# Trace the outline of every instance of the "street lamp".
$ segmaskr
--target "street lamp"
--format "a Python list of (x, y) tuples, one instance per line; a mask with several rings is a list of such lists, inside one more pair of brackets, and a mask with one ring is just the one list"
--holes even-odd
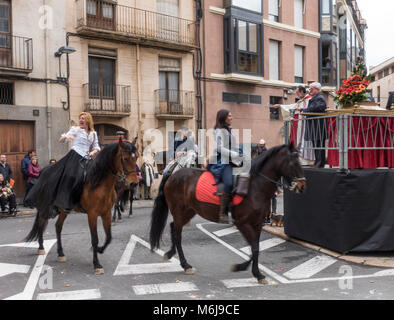
[(61, 57), (62, 54), (69, 54), (75, 52), (76, 50), (75, 48), (67, 46), (63, 46), (59, 48), (57, 52), (54, 53), (55, 57)]

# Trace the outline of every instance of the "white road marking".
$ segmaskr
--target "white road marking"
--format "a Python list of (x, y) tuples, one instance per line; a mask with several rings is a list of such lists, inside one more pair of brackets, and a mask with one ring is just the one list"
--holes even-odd
[(238, 232), (238, 231), (237, 227), (233, 226), (232, 227), (219, 230), (215, 232), (212, 233), (219, 237), (225, 236), (233, 233)]
[(190, 282), (180, 282), (178, 283), (171, 283), (157, 284), (143, 285), (139, 285), (133, 286), (133, 289), (136, 295), (145, 295), (165, 293), (185, 292), (192, 291), (197, 291), (198, 289), (195, 284), (194, 284)]
[[(233, 288), (252, 287), (260, 286), (264, 286), (263, 284), (259, 284), (256, 280), (256, 278), (244, 278), (240, 279), (229, 279), (221, 280), (221, 281), (226, 287), (230, 289)], [(266, 278), (267, 282), (268, 280), (268, 285), (274, 285), (279, 284), (270, 278)]]
[(101, 293), (99, 289), (93, 289), (89, 290), (82, 290), (70, 291), (60, 292), (46, 293), (42, 293), (37, 296), (37, 300), (84, 300), (101, 299)]
[[(259, 251), (267, 250), (268, 249), (286, 242), (287, 241), (281, 238), (273, 238), (259, 242)], [(249, 255), (251, 255), (251, 248), (252, 247), (248, 246), (240, 249), (240, 250)]]
[(44, 241), (45, 255), (39, 255), (34, 266), (29, 278), (26, 284), (24, 291), (20, 293), (10, 297), (9, 297), (4, 300), (32, 300), (36, 286), (39, 280), (44, 264), (46, 258), (53, 245), (56, 243), (57, 239), (53, 239)]
[(0, 277), (6, 276), (13, 273), (28, 273), (30, 266), (28, 265), (9, 264), (7, 264), (9, 263), (0, 263)]
[(0, 247), (14, 247), (31, 248), (37, 248), (37, 250), (39, 246), (37, 241), (33, 242), (23, 242), (19, 243), (7, 244), (0, 245)]
[(321, 255), (322, 256), (317, 256), (286, 272), (283, 275), (291, 279), (302, 279), (309, 278), (328, 267), (337, 261), (336, 259), (329, 256)]
[[(228, 244), (224, 241), (205, 229), (202, 225), (203, 224), (196, 224), (197, 228), (215, 240), (220, 243), (231, 251), (235, 253), (245, 260), (249, 261), (250, 257), (241, 251), (235, 248)], [(290, 283), (290, 280), (289, 280), (285, 278), (259, 263), (258, 265), (260, 270), (264, 272), (264, 274), (282, 283)]]
[[(136, 264), (129, 264), (131, 258), (137, 243), (139, 243), (150, 250), (150, 244), (135, 235), (131, 235), (130, 239), (114, 273), (114, 275), (124, 275), (147, 274), (153, 273), (174, 272), (183, 272), (184, 270), (180, 265), (179, 261), (175, 258), (170, 259), (169, 262), (156, 263)], [(153, 251), (163, 257), (165, 252), (160, 249)]]

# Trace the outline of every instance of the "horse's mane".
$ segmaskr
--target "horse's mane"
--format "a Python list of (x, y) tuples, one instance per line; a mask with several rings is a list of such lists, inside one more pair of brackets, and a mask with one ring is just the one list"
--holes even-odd
[(270, 149), (256, 157), (256, 158), (252, 159), (251, 168), (250, 172), (251, 176), (254, 176), (259, 173), (267, 162), (283, 149), (283, 148), (288, 147), (285, 143), (284, 145), (282, 145), (270, 148)]
[[(87, 171), (87, 182), (89, 182), (92, 189), (95, 189), (106, 176), (109, 172), (114, 173), (115, 169), (113, 166), (114, 162), (113, 160), (118, 151), (119, 143), (114, 143), (104, 147), (104, 149), (99, 152), (97, 158), (92, 162)], [(128, 152), (136, 152), (136, 147), (132, 144), (128, 142), (124, 142), (125, 146), (124, 150)]]

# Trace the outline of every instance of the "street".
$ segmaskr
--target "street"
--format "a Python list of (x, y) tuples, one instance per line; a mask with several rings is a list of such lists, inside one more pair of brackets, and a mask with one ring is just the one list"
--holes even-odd
[[(0, 219), (1, 238), (0, 243), (0, 299), (67, 300), (97, 299), (114, 300), (210, 300), (335, 299), (392, 299), (394, 291), (394, 270), (349, 263), (284, 240), (265, 231), (261, 233), (259, 262), (262, 273), (267, 276), (268, 285), (258, 285), (251, 273), (251, 268), (244, 272), (234, 273), (230, 271), (231, 266), (247, 259), (250, 251), (245, 241), (237, 230), (229, 225), (211, 223), (197, 216), (183, 231), (183, 247), (187, 260), (195, 269), (195, 275), (186, 275), (180, 267), (177, 254), (170, 262), (164, 262), (162, 256), (170, 247), (169, 226), (165, 229), (161, 249), (153, 253), (149, 250), (148, 239), (151, 208), (135, 208), (133, 217), (129, 219), (124, 215), (123, 221), (113, 226), (113, 240), (103, 255), (98, 256), (105, 271), (105, 275), (95, 276), (93, 270), (89, 228), (86, 215), (71, 213), (63, 228), (63, 248), (68, 261), (64, 263), (57, 262), (55, 220), (50, 220), (45, 235), (46, 256), (38, 256), (36, 243), (26, 244), (21, 243), (30, 230), (34, 220), (33, 215)], [(105, 238), (100, 220), (99, 235), (101, 243)]]

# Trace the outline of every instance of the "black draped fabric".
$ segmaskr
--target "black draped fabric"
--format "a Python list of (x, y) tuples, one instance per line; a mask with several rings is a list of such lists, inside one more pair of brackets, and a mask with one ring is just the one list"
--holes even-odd
[(26, 200), (27, 204), (36, 207), (41, 217), (55, 217), (57, 214), (56, 208), (60, 208), (68, 211), (72, 209), (74, 205), (79, 203), (80, 197), (82, 192), (84, 181), (84, 168), (87, 164), (87, 160), (85, 159), (72, 149), (67, 155), (57, 162), (44, 168), (41, 172), (37, 182), (30, 191)]
[(345, 173), (332, 169), (304, 169), (307, 180), (307, 189), (305, 194), (296, 194), (285, 190), (284, 199), (285, 233), (289, 236), (310, 242), (331, 250), (342, 253), (353, 252), (394, 251), (394, 199), (392, 192), (394, 185), (394, 170), (355, 170)]

